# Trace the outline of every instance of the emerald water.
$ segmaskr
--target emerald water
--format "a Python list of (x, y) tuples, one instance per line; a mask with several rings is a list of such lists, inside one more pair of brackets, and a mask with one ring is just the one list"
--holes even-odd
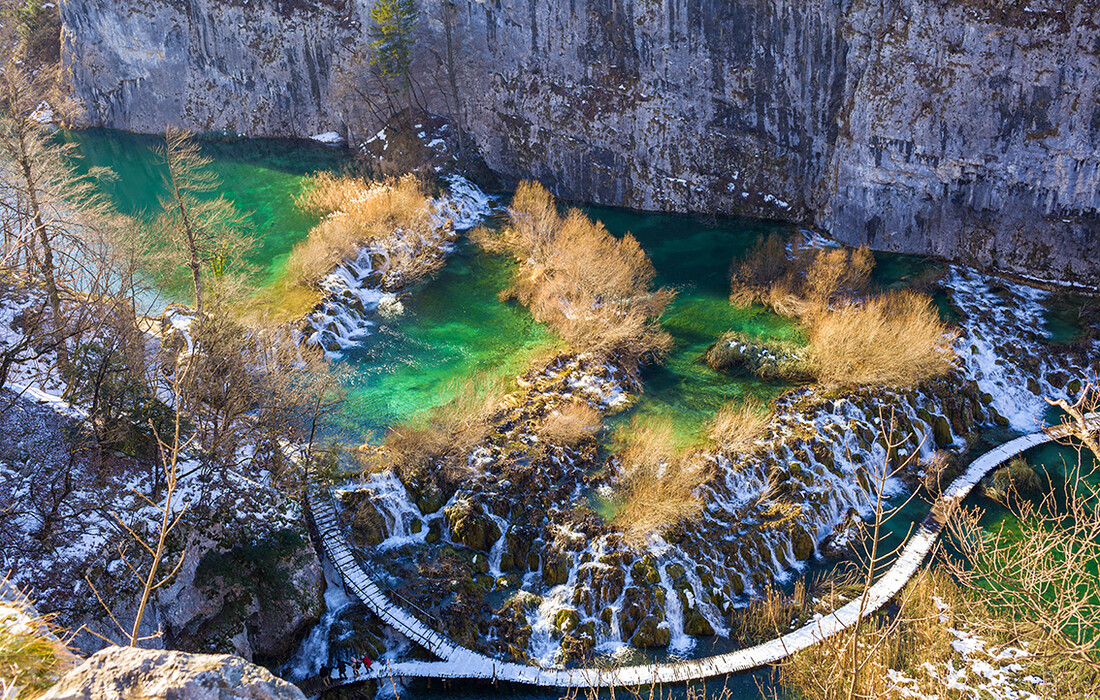
[[(333, 434), (353, 443), (379, 437), (389, 426), (412, 420), (470, 388), (464, 381), (482, 374), (513, 376), (527, 368), (532, 358), (558, 343), (553, 334), (517, 303), (500, 301), (497, 294), (507, 286), (514, 267), (507, 259), (485, 253), (463, 240), (442, 271), (403, 299), (403, 312), (378, 320), (375, 333), (343, 360), (349, 367), (348, 395), (343, 409), (334, 419)], [(641, 415), (669, 419), (683, 445), (697, 440), (710, 417), (726, 403), (751, 395), (768, 401), (790, 388), (789, 384), (712, 371), (700, 361), (707, 347), (730, 328), (759, 337), (800, 342), (804, 339), (797, 324), (760, 308), (740, 310), (728, 304), (728, 272), (731, 262), (743, 255), (762, 234), (789, 228), (777, 223), (667, 215), (590, 207), (586, 211), (618, 235), (630, 230), (653, 260), (660, 284), (673, 287), (679, 294), (661, 321), (675, 342), (667, 363), (643, 370), (644, 388), (632, 406), (609, 420), (614, 427)], [(317, 219), (300, 213), (293, 203), (310, 172), (339, 169), (347, 162), (343, 152), (309, 142), (272, 140), (202, 143), (223, 183), (221, 192), (251, 218), (259, 242), (251, 258), (268, 280), (278, 273), (292, 245), (304, 238)], [(163, 141), (159, 138), (99, 130), (62, 134), (58, 137), (77, 144), (82, 157), (80, 168), (107, 166), (117, 175), (102, 186), (124, 213), (140, 216), (155, 215), (163, 188), (163, 169), (152, 150)], [(933, 266), (921, 259), (877, 255), (876, 281), (885, 286), (915, 282)], [(1080, 332), (1069, 310), (1055, 309), (1047, 320), (1058, 341), (1075, 341)], [(890, 535), (897, 542), (928, 511), (924, 504), (913, 504), (892, 526)], [(755, 681), (768, 682), (764, 673), (732, 679), (733, 698), (759, 696)], [(988, 524), (1007, 523), (1004, 511), (978, 495), (969, 500), (989, 509)], [(1063, 453), (1047, 447), (1030, 455), (1035, 462), (1058, 467)], [(472, 683), (449, 695), (474, 698), (498, 694), (488, 687)], [(557, 695), (530, 689), (512, 689), (517, 695), (544, 698)], [(944, 297), (936, 300), (945, 317), (955, 313)], [(439, 695), (429, 690), (412, 695)], [(722, 688), (721, 680), (707, 687)]]
[[(279, 272), (292, 246), (305, 237), (318, 218), (303, 213), (294, 205), (294, 198), (301, 193), (305, 177), (317, 171), (338, 169), (347, 163), (345, 152), (310, 141), (275, 139), (249, 139), (228, 141), (201, 141), (202, 152), (213, 160), (211, 167), (221, 181), (219, 193), (234, 203), (249, 219), (258, 242), (249, 260), (261, 270), (261, 279), (269, 279)], [(163, 137), (97, 129), (75, 132), (60, 132), (58, 138), (76, 145), (80, 156), (76, 166), (84, 173), (96, 167), (110, 168), (114, 175), (101, 181), (101, 187), (123, 214), (149, 220), (160, 211), (159, 198), (166, 194), (165, 182), (166, 168), (154, 151), (165, 143)]]

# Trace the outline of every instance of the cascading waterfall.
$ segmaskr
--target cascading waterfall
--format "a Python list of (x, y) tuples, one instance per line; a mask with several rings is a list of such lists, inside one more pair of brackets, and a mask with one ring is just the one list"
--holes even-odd
[(324, 595), (325, 611), (320, 620), (311, 630), (302, 642), (292, 658), (283, 666), (282, 675), (289, 680), (296, 682), (317, 676), (323, 668), (330, 665), (330, 656), (329, 651), (333, 625), (344, 612), (358, 603), (356, 599), (348, 595), (343, 587), (339, 576), (327, 561), (323, 563), (326, 588)]
[(416, 236), (402, 229), (395, 230), (388, 238), (360, 249), (356, 257), (340, 263), (320, 282), (325, 298), (307, 319), (312, 331), (306, 334), (307, 342), (323, 347), (329, 359), (340, 359), (344, 352), (359, 345), (363, 339), (371, 335), (379, 317), (399, 315), (403, 310), (398, 294), (384, 290), (383, 278), (389, 275), (400, 281), (402, 271), (394, 267), (393, 260), (411, 259), (426, 253), (448, 254), (455, 249), (449, 231), (460, 232), (476, 226), (493, 211), (497, 201), (463, 177), (451, 174), (447, 179), (449, 192), (432, 203), (436, 235), (427, 238)]
[(684, 612), (678, 591), (674, 587), (667, 571), (667, 564), (658, 567), (661, 585), (665, 593), (665, 620), (660, 624), (668, 627), (670, 633), (669, 652), (676, 654), (687, 654), (695, 647), (695, 639), (684, 632)]
[[(961, 324), (966, 331), (955, 346), (968, 376), (976, 380), (980, 388), (992, 396), (992, 405), (1008, 420), (1011, 427), (1020, 432), (1033, 430), (1040, 425), (1047, 406), (1042, 397), (1070, 399), (1066, 391), (1050, 382), (1047, 375), (1056, 370), (1076, 370), (1080, 377), (1090, 377), (1090, 367), (1074, 367), (1067, 358), (1054, 356), (1048, 352), (1040, 353), (1038, 367), (1022, 367), (1019, 362), (1028, 352), (1037, 353), (1039, 340), (1050, 336), (1045, 329), (1045, 310), (1041, 303), (1051, 295), (1046, 291), (998, 279), (994, 280), (975, 271), (955, 267), (948, 283), (953, 303), (966, 315)], [(1002, 300), (992, 289), (994, 282), (1010, 299)]]

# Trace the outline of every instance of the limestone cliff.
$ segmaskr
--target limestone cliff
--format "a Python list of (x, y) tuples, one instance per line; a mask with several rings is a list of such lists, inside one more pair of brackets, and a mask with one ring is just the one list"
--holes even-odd
[[(458, 116), (491, 167), (510, 179), (534, 176), (565, 197), (628, 207), (766, 216), (819, 226), (841, 240), (892, 250), (936, 254), (1034, 276), (1094, 285), (1100, 274), (1100, 8), (1082, 0), (460, 0), (420, 0), (422, 17), (417, 64), (421, 101), (435, 111)], [(346, 96), (363, 73), (369, 0), (190, 0), (125, 0), (115, 3), (64, 1), (64, 57), (93, 124), (156, 132), (167, 122), (247, 134), (306, 135), (324, 130), (375, 126)], [(448, 82), (443, 19), (453, 26), (459, 110), (455, 110)]]

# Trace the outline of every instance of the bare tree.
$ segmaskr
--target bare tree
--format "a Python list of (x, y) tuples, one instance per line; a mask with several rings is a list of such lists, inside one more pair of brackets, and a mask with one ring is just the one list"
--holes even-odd
[(167, 166), (168, 195), (161, 199), (162, 212), (153, 231), (154, 239), (149, 242), (150, 262), (169, 277), (181, 270), (187, 270), (200, 322), (204, 315), (204, 299), (211, 285), (227, 273), (242, 269), (245, 257), (256, 241), (246, 234), (246, 220), (227, 199), (212, 194), (220, 184), (217, 176), (210, 168), (212, 160), (204, 155), (189, 132), (171, 127), (166, 130), (165, 146), (158, 151)]
[[(174, 499), (180, 483), (180, 460), (194, 438), (184, 438), (182, 431), (182, 415), (176, 411), (172, 435), (168, 440), (163, 439), (156, 427), (151, 424), (159, 449), (159, 457), (164, 479), (163, 502), (156, 502), (138, 490), (133, 490), (134, 495), (157, 513), (159, 520), (150, 536), (141, 531), (142, 526), (129, 524), (117, 511), (112, 515), (137, 546), (141, 559), (134, 559), (122, 544), (118, 545), (118, 553), (129, 574), (140, 586), (141, 593), (132, 624), (127, 627), (121, 622), (89, 578), (85, 579), (114, 624), (126, 637), (129, 646), (138, 646), (141, 642), (160, 636), (160, 630), (151, 635), (141, 635), (141, 625), (152, 595), (172, 580), (182, 567), (187, 553), (185, 549), (178, 554), (176, 562), (167, 573), (163, 573), (165, 559), (168, 555), (168, 539), (187, 511), (189, 503), (178, 504)], [(173, 381), (173, 393), (177, 406), (180, 400), (183, 376), (189, 371), (181, 364), (176, 369)]]
[(0, 154), (4, 157), (0, 164), (0, 207), (5, 213), (7, 237), (3, 258), (6, 265), (21, 267), (42, 280), (50, 313), (49, 323), (60, 368), (65, 371), (68, 365), (64, 300), (68, 278), (77, 262), (84, 256), (86, 232), (105, 203), (89, 178), (79, 176), (73, 168), (71, 147), (54, 140), (43, 124), (48, 112), (56, 116), (74, 108), (60, 92), (48, 70), (32, 74), (25, 69), (20, 51), (9, 48), (0, 54)]
[(1100, 389), (1094, 386), (1092, 382), (1087, 382), (1081, 391), (1077, 400), (1072, 404), (1063, 399), (1052, 400), (1048, 398), (1047, 402), (1053, 406), (1060, 408), (1067, 414), (1063, 421), (1063, 425), (1071, 428), (1073, 438), (1080, 441), (1094, 456), (1100, 463), (1100, 431), (1095, 427), (1096, 423), (1088, 424), (1091, 416), (1094, 420), (1100, 412)]

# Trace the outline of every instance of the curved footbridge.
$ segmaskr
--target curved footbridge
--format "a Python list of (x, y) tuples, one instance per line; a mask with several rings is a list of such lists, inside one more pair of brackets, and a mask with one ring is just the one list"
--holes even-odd
[[(553, 669), (501, 661), (458, 645), (429, 627), (406, 608), (383, 592), (367, 569), (356, 560), (338, 524), (335, 507), (329, 494), (316, 488), (306, 497), (322, 547), (348, 588), (382, 620), (442, 660), (438, 661), (376, 662), (370, 670), (311, 681), (329, 687), (374, 679), (401, 678), (484, 679), (560, 688), (591, 688), (672, 683), (725, 676), (772, 664), (855, 625), (860, 618), (860, 597), (838, 610), (785, 635), (753, 647), (700, 659), (603, 669), (597, 668)], [(984, 475), (1012, 457), (1038, 445), (1071, 435), (1071, 427), (1058, 426), (1016, 438), (982, 455), (945, 490), (888, 571), (871, 587), (861, 615), (865, 617), (892, 600), (919, 568), (936, 541), (951, 507), (964, 499)], [(1087, 416), (1089, 429), (1100, 430), (1100, 413)]]

